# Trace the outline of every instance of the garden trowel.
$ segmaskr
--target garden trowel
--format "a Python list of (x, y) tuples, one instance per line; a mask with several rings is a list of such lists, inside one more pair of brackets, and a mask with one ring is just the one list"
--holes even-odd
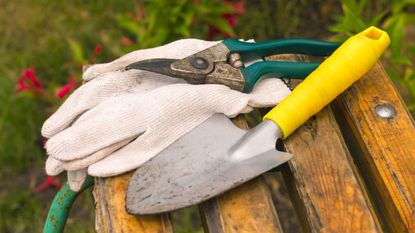
[(375, 63), (389, 44), (390, 40), (386, 32), (374, 27), (370, 27), (364, 31), (350, 38), (343, 44), (313, 72), (285, 99), (265, 116), (263, 122), (251, 130), (246, 131), (238, 128), (223, 114), (216, 114), (172, 144), (152, 159), (137, 169), (129, 184), (126, 199), (126, 207), (128, 212), (132, 214), (151, 214), (164, 212), (196, 204), (222, 193), (259, 175), (291, 159), (292, 155), (275, 149), (276, 139), (285, 138), (366, 73)]

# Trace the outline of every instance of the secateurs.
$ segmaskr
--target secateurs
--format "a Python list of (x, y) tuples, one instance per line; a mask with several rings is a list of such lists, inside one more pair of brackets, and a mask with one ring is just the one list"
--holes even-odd
[(240, 41), (235, 39), (227, 39), (211, 47), (182, 59), (153, 59), (145, 60), (133, 63), (125, 67), (126, 70), (133, 69), (138, 69), (150, 71), (178, 78), (184, 79), (193, 84), (201, 84), (205, 83), (216, 84), (224, 84), (231, 88), (239, 91), (250, 92), (253, 88), (256, 82), (262, 77), (270, 76), (282, 78), (298, 78), (303, 79), (321, 64), (317, 62), (297, 62), (263, 61), (257, 62), (247, 67), (244, 66), (248, 61), (272, 55), (281, 54), (303, 54), (317, 56), (328, 56), (339, 47), (339, 44), (331, 42), (306, 39), (285, 39), (254, 43)]

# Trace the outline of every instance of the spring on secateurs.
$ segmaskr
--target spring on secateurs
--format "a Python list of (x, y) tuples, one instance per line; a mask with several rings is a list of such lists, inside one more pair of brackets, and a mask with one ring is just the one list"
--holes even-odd
[(281, 79), (286, 86), (292, 91), (293, 89), (291, 85), (291, 79), (289, 78), (281, 78)]
[(244, 65), (241, 59), (241, 57), (239, 53), (231, 53), (229, 56), (229, 61), (232, 66), (236, 68), (240, 68), (245, 66)]

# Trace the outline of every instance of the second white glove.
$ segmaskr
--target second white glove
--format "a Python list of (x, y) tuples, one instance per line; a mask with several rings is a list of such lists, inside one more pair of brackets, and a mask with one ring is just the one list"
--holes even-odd
[[(93, 109), (82, 115), (73, 125), (53, 136), (46, 144), (47, 153), (51, 156), (49, 169), (53, 169), (54, 160), (62, 161), (62, 166), (67, 170), (78, 170), (89, 166), (88, 173), (94, 176), (104, 177), (117, 175), (135, 169), (185, 134), (214, 114), (221, 113), (231, 117), (248, 112), (254, 107), (264, 107), (273, 106), (280, 102), (285, 96), (289, 94), (289, 90), (281, 80), (272, 78), (262, 80), (256, 85), (252, 93), (247, 94), (232, 90), (225, 86), (212, 84), (205, 85), (176, 84), (158, 88), (143, 95), (137, 95), (133, 93), (129, 93), (108, 99)], [(99, 157), (99, 151), (117, 143), (129, 143), (105, 158)]]

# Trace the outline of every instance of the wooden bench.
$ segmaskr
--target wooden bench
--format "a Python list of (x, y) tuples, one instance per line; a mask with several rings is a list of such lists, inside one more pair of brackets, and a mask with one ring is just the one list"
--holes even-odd
[[(379, 62), (369, 73), (289, 137), (284, 143), (285, 149), (295, 155), (294, 159), (288, 163), (224, 194), (199, 205), (203, 226), (205, 232), (284, 232), (279, 215), (282, 205), (274, 205), (273, 194), (269, 186), (279, 181), (275, 178), (277, 173), (282, 173), (291, 201), (304, 232), (415, 232), (415, 130), (414, 123), (403, 102), (381, 64)], [(96, 228), (98, 232), (156, 232), (161, 233), (173, 232), (170, 218), (167, 214), (152, 216), (132, 216), (125, 213), (124, 201), (127, 184), (132, 173), (117, 177), (104, 179), (96, 179), (94, 194), (96, 202)], [(247, 128), (244, 118), (240, 116), (235, 121), (238, 126)], [(282, 56), (289, 60), (308, 60), (301, 56)]]

